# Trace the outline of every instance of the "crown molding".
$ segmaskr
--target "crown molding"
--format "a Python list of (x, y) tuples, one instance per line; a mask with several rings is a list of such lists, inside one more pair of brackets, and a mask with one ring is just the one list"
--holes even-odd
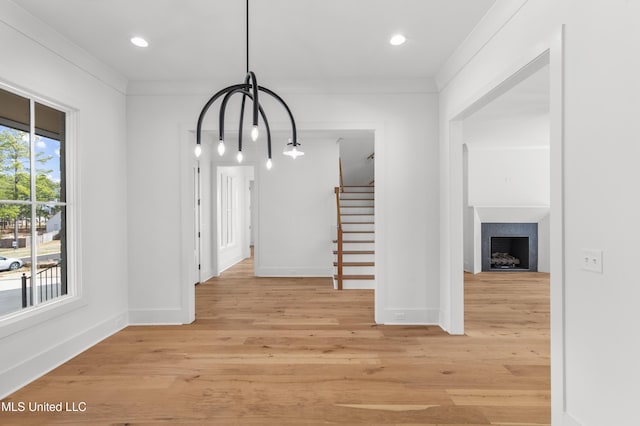
[(529, 0), (497, 0), (485, 15), (439, 70), (435, 77), (435, 82), (439, 92), (443, 91), (460, 72), (500, 31), (522, 8)]
[(0, 0), (0, 21), (6, 25), (69, 63), (85, 72), (104, 84), (123, 94), (126, 94), (127, 82), (126, 78), (51, 28), (47, 23), (40, 20), (10, 0)]
[[(291, 80), (278, 84), (268, 84), (269, 88), (279, 93), (327, 94), (334, 93), (372, 94), (376, 93), (383, 94), (438, 94), (434, 79), (428, 78), (394, 79), (374, 78), (353, 78), (351, 79), (307, 80)], [(177, 81), (173, 80), (153, 81), (128, 81), (127, 94), (131, 96), (155, 96), (189, 95), (200, 96), (209, 94), (216, 90), (234, 83), (227, 81), (212, 80), (185, 80)]]

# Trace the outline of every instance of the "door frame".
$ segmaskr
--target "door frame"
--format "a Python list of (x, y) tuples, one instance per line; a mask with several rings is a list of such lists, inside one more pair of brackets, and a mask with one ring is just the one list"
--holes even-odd
[(447, 305), (443, 306), (443, 312), (449, 312), (449, 318), (444, 319), (450, 334), (464, 334), (464, 300), (463, 179), (463, 141), (462, 124), (463, 120), (492, 101), (548, 63), (550, 75), (550, 150), (551, 182), (550, 225), (550, 272), (551, 348), (551, 396), (553, 424), (562, 424), (566, 412), (565, 373), (565, 265), (564, 198), (564, 25), (555, 30), (544, 45), (537, 46), (529, 53), (514, 63), (496, 79), (463, 105), (447, 121), (449, 125), (449, 168), (450, 184), (448, 242), (442, 245), (449, 248), (443, 254), (447, 271), (442, 272), (451, 278), (445, 283), (449, 288), (450, 297)]
[(196, 163), (193, 168), (194, 184), (194, 188), (193, 192), (194, 196), (193, 200), (194, 216), (194, 265), (195, 283), (196, 285), (200, 283), (202, 278), (201, 273), (201, 258), (202, 254), (201, 249), (201, 202), (201, 185), (200, 162), (196, 160)]
[[(298, 122), (298, 132), (311, 131), (374, 131), (374, 148), (376, 153), (375, 180), (378, 184), (375, 192), (376, 220), (380, 225), (375, 229), (376, 279), (374, 298), (375, 323), (391, 322), (390, 316), (394, 310), (386, 309), (388, 285), (391, 280), (387, 279), (386, 256), (387, 251), (386, 236), (386, 200), (388, 192), (383, 184), (386, 180), (386, 151), (394, 149), (385, 143), (385, 123), (381, 121), (325, 122)], [(181, 186), (180, 190), (181, 252), (180, 291), (181, 297), (179, 317), (185, 325), (195, 320), (195, 289), (192, 284), (193, 266), (193, 226), (190, 208), (191, 198), (194, 190), (190, 170), (195, 161), (194, 151), (195, 141), (195, 132), (193, 123), (182, 123), (180, 127), (180, 176)], [(256, 176), (255, 188), (256, 194), (253, 215), (254, 219), (260, 219), (260, 186), (258, 169), (261, 165), (255, 164)], [(270, 124), (272, 132), (289, 129), (289, 123), (274, 122)], [(206, 153), (210, 148), (210, 142), (202, 144), (201, 161), (212, 153)], [(203, 127), (203, 135), (217, 135), (217, 127)], [(258, 265), (260, 261), (260, 254), (257, 248), (254, 252), (254, 264)], [(259, 232), (256, 231), (254, 245), (259, 248)], [(259, 220), (254, 220), (254, 226), (259, 226)]]

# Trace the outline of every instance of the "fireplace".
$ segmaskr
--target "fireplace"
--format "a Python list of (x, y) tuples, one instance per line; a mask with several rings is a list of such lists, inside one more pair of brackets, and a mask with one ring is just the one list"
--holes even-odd
[(482, 271), (537, 271), (537, 223), (482, 223)]
[(524, 237), (491, 237), (490, 264), (490, 269), (529, 269), (529, 236)]

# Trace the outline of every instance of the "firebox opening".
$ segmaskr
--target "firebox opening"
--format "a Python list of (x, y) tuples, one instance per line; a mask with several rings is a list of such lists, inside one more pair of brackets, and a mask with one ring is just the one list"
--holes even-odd
[(490, 266), (493, 270), (516, 269), (529, 269), (529, 237), (491, 237), (491, 253)]

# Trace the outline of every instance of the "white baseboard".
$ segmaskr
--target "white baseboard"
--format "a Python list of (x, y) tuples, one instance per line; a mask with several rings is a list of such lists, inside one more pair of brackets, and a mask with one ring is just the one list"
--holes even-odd
[(297, 267), (263, 267), (255, 266), (255, 275), (259, 277), (333, 277), (333, 268)]
[(563, 418), (563, 426), (581, 426), (583, 425), (572, 417), (572, 416), (565, 412)]
[(241, 256), (232, 259), (222, 266), (221, 266), (219, 270), (218, 275), (228, 269), (234, 266), (242, 261), (246, 259), (246, 257)]
[(451, 335), (464, 335), (464, 330), (462, 329), (457, 330), (453, 330), (451, 324), (451, 320), (449, 311), (440, 310), (438, 324), (443, 330)]
[(375, 289), (375, 280), (343, 280), (343, 290), (365, 290), (363, 289), (371, 290)]
[(23, 361), (19, 364), (11, 366), (0, 373), (0, 398), (4, 398), (33, 381), (39, 378), (108, 337), (123, 329), (127, 326), (127, 313), (122, 313), (106, 320), (83, 332), (67, 339)]
[(450, 320), (449, 313), (448, 311), (440, 310), (438, 323), (441, 328), (445, 331), (449, 333), (450, 333)]
[(439, 325), (440, 312), (438, 309), (420, 308), (409, 308), (405, 309), (399, 308), (393, 309), (385, 309), (383, 316), (385, 325)]
[(185, 315), (181, 309), (177, 308), (173, 309), (161, 309), (139, 310), (129, 310), (129, 325), (179, 325), (184, 324), (184, 319)]

